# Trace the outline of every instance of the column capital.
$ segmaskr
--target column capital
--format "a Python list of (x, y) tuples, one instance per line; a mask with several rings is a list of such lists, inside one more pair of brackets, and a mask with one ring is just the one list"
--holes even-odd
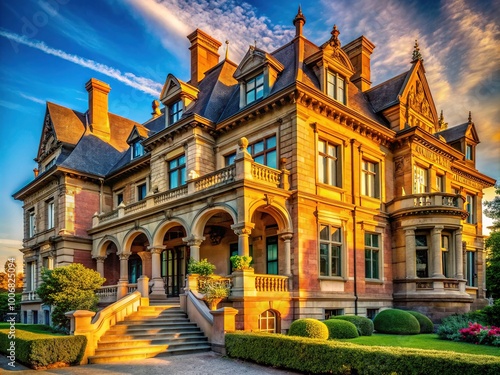
[(166, 246), (150, 246), (146, 249), (152, 254), (161, 254), (162, 251), (165, 250)]
[(190, 236), (182, 238), (183, 241), (189, 246), (201, 246), (202, 242), (206, 239), (205, 238), (204, 236), (200, 237), (193, 235)]
[(254, 229), (255, 225), (254, 223), (237, 223), (239, 224), (235, 224), (231, 225), (231, 228), (234, 232), (236, 234), (239, 236), (243, 235), (247, 235), (247, 236), (251, 234), (252, 229)]
[(128, 260), (131, 254), (129, 253), (122, 253), (118, 255), (119, 259), (122, 260)]
[(410, 227), (405, 227), (401, 228), (406, 232), (404, 233), (408, 236), (409, 235), (414, 235), (414, 233), (417, 228), (416, 226), (408, 226)]
[(99, 257), (94, 257), (94, 259), (95, 259), (97, 263), (104, 263), (104, 262), (107, 257), (103, 256), (97, 256)]
[(142, 251), (137, 253), (143, 261), (146, 260), (148, 260), (152, 258), (152, 256), (151, 252), (147, 251)]
[(277, 234), (279, 235), (281, 240), (286, 241), (290, 241), (293, 237), (293, 233), (288, 232), (286, 233), (281, 233)]
[(441, 232), (444, 228), (444, 226), (434, 226), (434, 228), (432, 230), (433, 234), (440, 234)]

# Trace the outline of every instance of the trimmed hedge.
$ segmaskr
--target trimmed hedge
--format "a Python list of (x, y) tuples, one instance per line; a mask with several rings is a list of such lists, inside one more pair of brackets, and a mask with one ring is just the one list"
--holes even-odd
[(420, 333), (433, 333), (434, 331), (434, 325), (432, 321), (425, 315), (419, 312), (415, 311), (406, 311), (415, 317), (418, 321), (420, 325)]
[[(71, 365), (79, 364), (83, 357), (87, 343), (87, 338), (84, 336), (58, 336), (33, 333), (20, 330), (16, 330), (15, 335), (15, 360), (35, 369), (47, 367), (49, 365), (62, 362)], [(8, 351), (12, 340), (8, 338), (8, 330), (0, 330), (0, 352), (9, 355)]]
[(358, 330), (356, 326), (352, 323), (347, 321), (334, 319), (324, 321), (324, 323), (328, 328), (329, 334), (329, 339), (347, 339), (359, 337)]
[(293, 322), (290, 326), (288, 334), (291, 336), (296, 336), (312, 338), (327, 340), (329, 336), (329, 331), (326, 325), (322, 322), (316, 319), (308, 318), (303, 319), (299, 319)]
[(395, 375), (442, 375), (473, 374), (492, 375), (500, 373), (500, 361), (498, 357), (419, 349), (378, 347), (356, 345), (348, 342), (330, 341), (288, 336), (277, 334), (242, 332), (232, 332), (225, 335), (226, 354), (230, 357), (253, 361), (260, 364), (292, 370), (310, 374), (347, 374), (370, 375), (390, 374)]
[(368, 318), (360, 316), (352, 315), (342, 315), (338, 316), (334, 316), (329, 319), (335, 319), (344, 320), (350, 322), (356, 326), (360, 335), (363, 336), (371, 336), (374, 330), (374, 326), (373, 321)]
[(380, 312), (376, 315), (373, 322), (375, 330), (380, 333), (395, 334), (407, 335), (420, 333), (420, 325), (417, 319), (412, 315), (406, 311), (395, 309), (388, 309)]

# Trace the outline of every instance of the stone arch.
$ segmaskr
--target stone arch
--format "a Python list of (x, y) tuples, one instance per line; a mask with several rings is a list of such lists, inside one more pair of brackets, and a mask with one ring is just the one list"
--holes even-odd
[(189, 230), (189, 226), (184, 219), (178, 217), (174, 217), (170, 219), (166, 219), (159, 223), (154, 232), (152, 246), (163, 246), (164, 237), (167, 232), (172, 228), (178, 226), (183, 227), (188, 237), (190, 233)]
[(273, 202), (269, 204), (266, 199), (262, 199), (254, 202), (249, 206), (248, 216), (251, 220), (256, 212), (261, 209), (271, 215), (276, 221), (278, 225), (279, 232), (293, 232), (293, 226), (291, 217), (287, 209), (278, 202)]
[(117, 253), (121, 253), (120, 243), (119, 242), (115, 237), (110, 235), (106, 235), (99, 241), (95, 249), (93, 250), (92, 255), (93, 258), (100, 257), (105, 257), (107, 256), (106, 252), (108, 244), (108, 243), (112, 243), (116, 246), (117, 250)]
[(237, 223), (237, 213), (232, 207), (225, 203), (218, 203), (211, 207), (207, 207), (199, 211), (196, 215), (193, 221), (191, 228), (191, 234), (201, 237), (203, 233), (205, 226), (210, 218), (216, 213), (222, 211), (230, 215), (232, 219), (235, 224)]
[(123, 241), (123, 246), (119, 254), (130, 254), (130, 249), (133, 242), (136, 237), (142, 234), (144, 234), (146, 237), (150, 245), (153, 244), (152, 239), (150, 234), (146, 229), (138, 227), (140, 228), (135, 228), (130, 230), (125, 236), (124, 240)]

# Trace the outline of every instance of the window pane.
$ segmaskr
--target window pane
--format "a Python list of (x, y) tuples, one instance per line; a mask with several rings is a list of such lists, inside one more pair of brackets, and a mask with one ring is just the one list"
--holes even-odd
[(320, 275), (325, 276), (329, 275), (329, 264), (328, 249), (328, 245), (326, 244), (320, 244)]
[(170, 189), (176, 188), (179, 186), (178, 183), (178, 170), (173, 170), (175, 171), (170, 172)]
[(416, 242), (416, 246), (419, 247), (419, 246), (426, 247), (427, 245), (427, 237), (424, 235), (416, 235), (415, 238)]
[(321, 225), (320, 228), (320, 239), (323, 240), (329, 240), (329, 227), (324, 225)]
[(332, 228), (332, 239), (330, 239), (334, 242), (341, 242), (341, 233), (340, 228)]
[(256, 154), (262, 152), (264, 149), (264, 141), (259, 141), (253, 145), (253, 153)]
[(263, 97), (263, 86), (261, 86), (256, 89), (256, 99), (259, 99)]
[(266, 164), (264, 162), (264, 155), (262, 155), (255, 157), (254, 160), (256, 163), (262, 164)]

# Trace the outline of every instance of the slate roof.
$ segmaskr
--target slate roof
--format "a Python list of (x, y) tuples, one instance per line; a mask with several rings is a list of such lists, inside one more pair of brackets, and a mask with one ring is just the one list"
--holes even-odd
[(410, 74), (410, 70), (409, 70), (378, 85), (370, 89), (364, 93), (371, 105), (373, 109), (373, 111), (377, 113), (399, 102), (398, 96), (400, 93), (406, 80), (408, 75)]
[(458, 140), (464, 137), (465, 137), (468, 127), (472, 124), (466, 123), (458, 125), (449, 128), (445, 130), (438, 132), (433, 135), (437, 137), (441, 136), (445, 139), (447, 143), (450, 143)]

